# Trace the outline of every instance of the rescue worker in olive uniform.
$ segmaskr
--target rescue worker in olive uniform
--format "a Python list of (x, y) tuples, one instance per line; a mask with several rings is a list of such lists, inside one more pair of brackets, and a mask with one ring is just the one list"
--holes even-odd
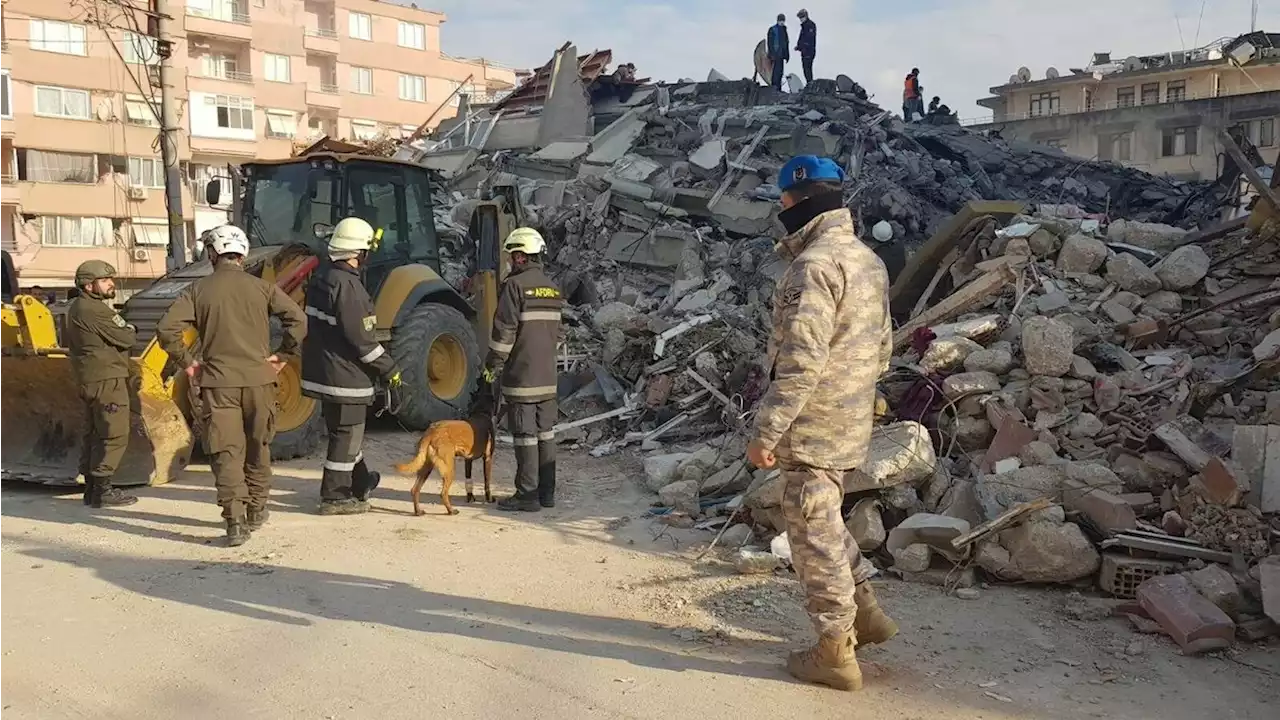
[(796, 678), (845, 690), (860, 690), (862, 681), (854, 646), (884, 642), (897, 633), (897, 626), (880, 608), (868, 580), (875, 572), (845, 527), (841, 511), (844, 473), (864, 463), (872, 430), (878, 376), (888, 368), (892, 347), (886, 272), (878, 256), (855, 236), (852, 218), (842, 199), (843, 171), (831, 159), (800, 155), (782, 166), (779, 181), (783, 211), (778, 215), (787, 232), (777, 249), (790, 263), (775, 289), (770, 350), (772, 381), (758, 408), (753, 439), (748, 443), (748, 459), (760, 469), (779, 465), (784, 486), (782, 506), (795, 568), (806, 594), (806, 607), (819, 638), (815, 647), (789, 655), (786, 668)]
[[(200, 387), (204, 427), (204, 444), (214, 473), (218, 502), (227, 526), (227, 545), (240, 546), (269, 519), (267, 505), (271, 485), (270, 444), (274, 436), (276, 409), (276, 375), (292, 355), (296, 356), (306, 328), (304, 314), (297, 304), (275, 285), (245, 272), (244, 261), (250, 247), (245, 233), (233, 225), (223, 225), (207, 231), (201, 239), (215, 254), (213, 272), (184, 291), (160, 320), (157, 333), (162, 346)], [(280, 319), (284, 335), (279, 350), (271, 352), (270, 316)], [(183, 332), (192, 327), (198, 332), (199, 357), (182, 342)]]
[(555, 424), (558, 416), (556, 350), (558, 342), (563, 299), (560, 291), (547, 276), (541, 259), (546, 248), (545, 239), (533, 228), (523, 227), (513, 230), (504, 243), (504, 250), (510, 254), (511, 269), (501, 288), (485, 365), (484, 382), (500, 384), (500, 391), (507, 404), (509, 429), (512, 435), (517, 463), (514, 495), (499, 502), (498, 508), (508, 511), (534, 511), (555, 506)]
[(368, 511), (367, 497), (378, 484), (381, 476), (369, 470), (362, 453), (367, 412), (375, 397), (375, 377), (379, 377), (394, 390), (401, 385), (401, 371), (390, 354), (375, 338), (376, 317), (373, 302), (362, 282), (359, 269), (374, 242), (375, 232), (367, 221), (354, 216), (337, 223), (326, 247), (330, 262), (313, 276), (306, 294), (307, 337), (303, 345), (302, 393), (320, 400), (328, 434), (328, 445), (322, 473), (320, 515), (350, 515)]
[(65, 330), (72, 365), (86, 410), (86, 433), (80, 455), (80, 472), (85, 478), (84, 504), (95, 508), (130, 505), (137, 502), (137, 498), (112, 487), (113, 477), (127, 449), (130, 430), (130, 354), (137, 331), (106, 303), (116, 295), (114, 286), (115, 268), (104, 261), (91, 260), (83, 263), (76, 269), (75, 282), (81, 293), (70, 305), (67, 312)]

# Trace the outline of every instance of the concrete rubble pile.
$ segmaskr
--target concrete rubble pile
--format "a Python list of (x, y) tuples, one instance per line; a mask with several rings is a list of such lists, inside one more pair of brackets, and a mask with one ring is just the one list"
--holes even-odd
[(534, 224), (549, 240), (552, 269), (567, 292), (559, 436), (598, 455), (633, 446), (643, 451), (643, 483), (657, 495), (654, 512), (665, 524), (713, 530), (744, 572), (770, 572), (788, 559), (779, 476), (743, 463), (752, 410), (768, 386), (766, 347), (771, 296), (785, 265), (775, 254), (778, 170), (788, 157), (805, 152), (830, 156), (847, 169), (846, 198), (862, 238), (878, 220), (893, 224), (894, 241), (875, 247), (890, 271), (896, 328), (894, 368), (880, 383), (885, 404), (865, 466), (846, 475), (848, 529), (877, 564), (904, 578), (972, 592), (978, 581), (1095, 584), (1127, 604), (1134, 621), (1154, 622), (1191, 652), (1275, 634), (1280, 604), (1280, 558), (1275, 552), (1280, 495), (1280, 456), (1267, 457), (1280, 439), (1280, 386), (1272, 378), (1280, 352), (1280, 258), (1274, 227), (1216, 226), (1214, 188), (1161, 179), (1113, 164), (1074, 160), (1052, 148), (1011, 144), (946, 125), (906, 125), (838, 82), (816, 81), (803, 94), (779, 94), (743, 80), (641, 87), (623, 101), (592, 102), (583, 134), (546, 134), (550, 116), (564, 114), (547, 99), (535, 146), (489, 150), (500, 111), (466, 144), (413, 150), (447, 177), (437, 211), (451, 281), (467, 275), (464, 199), (516, 187)]

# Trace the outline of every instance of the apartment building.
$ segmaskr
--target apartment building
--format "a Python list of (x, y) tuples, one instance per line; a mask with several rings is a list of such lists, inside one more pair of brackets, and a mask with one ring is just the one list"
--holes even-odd
[[(227, 176), (227, 167), (257, 158), (288, 157), (296, 147), (323, 135), (356, 139), (407, 135), (434, 113), (433, 124), (456, 114), (457, 89), (483, 101), (515, 88), (515, 71), (480, 59), (455, 59), (440, 52), (442, 13), (373, 0), (186, 0), (169, 2), (180, 128), (177, 144), (184, 178), (183, 217), (188, 242), (206, 228), (227, 221), (228, 192), (210, 207), (202, 191), (209, 178)], [(119, 269), (126, 289), (144, 287), (165, 271), (168, 241), (162, 165), (157, 142), (158, 56), (143, 13), (117, 11), (95, 19), (70, 0), (4, 0), (3, 5), (3, 244), (13, 255), (23, 286), (69, 287), (77, 264), (91, 258), (108, 260)]]
[(1086, 67), (1063, 71), (1050, 67), (1037, 80), (1027, 68), (1020, 68), (1005, 85), (989, 88), (992, 95), (977, 102), (993, 111), (992, 121), (970, 124), (976, 130), (998, 130), (1004, 138), (1026, 140), (1059, 148), (1078, 157), (1115, 161), (1154, 173), (1186, 179), (1214, 179), (1219, 173), (1222, 152), (1217, 129), (1240, 126), (1268, 163), (1274, 162), (1280, 147), (1280, 34), (1257, 32), (1219, 40), (1194, 50), (1124, 57), (1111, 53), (1096, 53)]

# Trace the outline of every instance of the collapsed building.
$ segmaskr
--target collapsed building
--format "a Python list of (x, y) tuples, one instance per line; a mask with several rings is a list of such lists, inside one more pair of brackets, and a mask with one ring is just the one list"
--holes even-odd
[[(644, 453), (644, 482), (657, 496), (654, 513), (663, 523), (719, 529), (716, 541), (736, 552), (744, 571), (772, 570), (787, 557), (778, 474), (751, 469), (742, 461), (753, 409), (766, 389), (770, 297), (785, 266), (775, 253), (778, 169), (792, 155), (831, 156), (847, 171), (845, 198), (860, 235), (886, 261), (896, 330), (893, 369), (880, 383), (883, 404), (867, 463), (846, 477), (848, 529), (879, 565), (904, 578), (963, 590), (987, 580), (1045, 583), (1093, 582), (1118, 599), (1136, 623), (1154, 623), (1192, 653), (1277, 634), (1280, 606), (1280, 460), (1270, 448), (1280, 439), (1280, 249), (1277, 193), (1242, 154), (1237, 163), (1257, 195), (1252, 216), (1230, 218), (1222, 183), (1182, 183), (1111, 163), (1082, 161), (1050, 147), (1003, 141), (949, 124), (910, 124), (873, 104), (849, 78), (815, 81), (799, 93), (780, 93), (749, 80), (657, 84), (606, 74), (608, 51), (580, 55), (568, 44), (509, 97), (489, 107), (468, 107), (432, 137), (398, 148), (397, 156), (430, 165), (442, 175), (437, 226), (447, 243), (446, 276), (460, 283), (469, 263), (464, 199), (517, 187), (532, 224), (548, 239), (551, 271), (575, 289), (575, 305), (566, 310), (559, 437), (599, 455), (633, 447)], [(884, 220), (895, 231), (887, 244), (871, 240), (870, 226)]]

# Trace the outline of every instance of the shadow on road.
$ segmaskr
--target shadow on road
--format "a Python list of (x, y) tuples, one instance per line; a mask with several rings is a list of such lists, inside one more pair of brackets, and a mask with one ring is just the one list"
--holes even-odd
[(36, 546), (17, 551), (27, 557), (88, 569), (99, 578), (129, 592), (248, 618), (297, 626), (309, 626), (320, 620), (372, 623), (417, 632), (452, 635), (622, 661), (661, 670), (723, 673), (788, 682), (776, 664), (692, 655), (671, 644), (669, 630), (640, 621), (595, 616), (427, 591), (398, 581), (250, 563), (160, 559), (73, 550), (64, 547)]

